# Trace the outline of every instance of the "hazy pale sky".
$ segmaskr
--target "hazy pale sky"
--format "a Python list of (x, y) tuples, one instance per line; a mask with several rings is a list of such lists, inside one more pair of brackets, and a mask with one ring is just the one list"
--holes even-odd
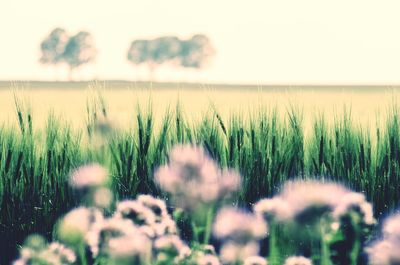
[(400, 1), (396, 0), (252, 0), (246, 1), (222, 0), (36, 0), (0, 0), (0, 79), (62, 79), (67, 76), (66, 69), (39, 65), (38, 60), (40, 55), (39, 44), (55, 27), (63, 27), (72, 34), (80, 30), (86, 30), (92, 33), (99, 53), (95, 63), (81, 69), (75, 78), (130, 79), (144, 79), (148, 77), (146, 69), (135, 67), (126, 60), (126, 53), (131, 41), (137, 38), (151, 38), (163, 35), (176, 35), (182, 38), (188, 38), (197, 33), (207, 34), (216, 48), (216, 56), (209, 67), (201, 71), (193, 71), (165, 66), (156, 71), (157, 80), (245, 83), (373, 83), (400, 84)]

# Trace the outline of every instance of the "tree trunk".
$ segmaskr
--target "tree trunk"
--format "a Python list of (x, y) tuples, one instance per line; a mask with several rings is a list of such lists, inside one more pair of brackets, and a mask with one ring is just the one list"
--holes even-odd
[(156, 66), (155, 63), (151, 62), (148, 63), (149, 73), (149, 82), (153, 82), (154, 81), (155, 71)]
[(71, 66), (69, 66), (68, 80), (71, 81), (73, 81), (73, 67)]

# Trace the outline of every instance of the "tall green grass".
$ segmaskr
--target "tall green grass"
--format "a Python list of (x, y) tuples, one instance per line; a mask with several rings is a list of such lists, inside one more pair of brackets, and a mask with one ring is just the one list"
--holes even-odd
[(162, 196), (152, 178), (154, 170), (166, 161), (166, 156), (171, 147), (178, 143), (195, 143), (204, 146), (208, 153), (223, 167), (231, 167), (240, 170), (243, 177), (242, 189), (239, 195), (239, 203), (247, 206), (264, 197), (270, 196), (276, 192), (284, 181), (296, 178), (317, 178), (337, 181), (365, 194), (373, 202), (378, 216), (393, 210), (400, 200), (400, 119), (398, 106), (392, 106), (389, 110), (384, 125), (371, 129), (357, 126), (349, 112), (339, 115), (331, 125), (322, 114), (315, 118), (312, 132), (305, 138), (301, 110), (295, 107), (290, 108), (283, 116), (275, 109), (259, 109), (248, 116), (232, 113), (229, 119), (224, 120), (214, 108), (197, 123), (185, 117), (178, 103), (174, 110), (166, 111), (163, 121), (156, 123), (151, 109), (144, 110), (139, 105), (130, 130), (114, 130), (107, 122), (107, 110), (104, 102), (88, 103), (86, 130), (75, 131), (53, 115), (49, 115), (45, 130), (34, 130), (31, 110), (16, 100), (18, 127), (0, 126), (0, 248), (3, 252), (1, 264), (9, 260), (15, 253), (15, 247), (29, 234), (36, 231), (51, 238), (51, 229), (58, 216), (77, 204), (74, 194), (68, 186), (67, 179), (71, 170), (85, 163), (97, 161), (109, 167), (113, 180), (112, 187), (119, 198), (132, 197), (139, 193), (147, 193)]

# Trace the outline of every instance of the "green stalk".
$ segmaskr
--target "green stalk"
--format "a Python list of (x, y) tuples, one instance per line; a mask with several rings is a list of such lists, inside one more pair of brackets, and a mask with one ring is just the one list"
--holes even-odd
[(214, 206), (210, 206), (207, 212), (206, 220), (206, 224), (204, 232), (204, 239), (203, 243), (206, 245), (208, 244), (211, 236), (212, 225), (214, 214)]
[(78, 250), (79, 252), (80, 261), (82, 262), (79, 262), (83, 265), (88, 265), (88, 263), (86, 259), (85, 250), (85, 246), (82, 242), (82, 244), (80, 244), (80, 246)]

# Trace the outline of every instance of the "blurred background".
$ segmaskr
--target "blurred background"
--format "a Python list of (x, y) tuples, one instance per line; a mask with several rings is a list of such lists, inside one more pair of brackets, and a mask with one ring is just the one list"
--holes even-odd
[[(94, 79), (111, 80), (147, 80), (184, 82), (262, 84), (396, 84), (400, 83), (399, 67), (400, 55), (400, 35), (398, 31), (400, 2), (393, 0), (378, 1), (368, 0), (339, 0), (335, 1), (317, 0), (293, 1), (288, 0), (274, 1), (267, 0), (241, 1), (228, 1), (158, 0), (146, 1), (126, 0), (110, 1), (80, 0), (63, 1), (41, 0), (36, 1), (22, 0), (3, 0), (0, 4), (1, 15), (0, 20), (0, 80), (90, 80)], [(135, 46), (133, 59), (129, 60), (128, 53), (134, 41), (149, 41), (168, 36), (173, 41), (186, 44), (186, 61), (164, 52), (172, 49), (171, 42), (163, 48), (164, 53), (157, 53), (156, 60), (148, 54), (144, 57), (143, 49), (149, 50), (152, 45), (142, 46), (143, 42)], [(62, 30), (65, 43), (74, 36), (74, 40), (69, 46), (69, 57), (54, 63), (48, 58), (43, 59), (43, 43), (55, 29)], [(196, 44), (200, 50), (189, 45), (196, 35), (204, 36)], [(73, 49), (74, 45), (88, 45), (94, 49)], [(197, 54), (190, 54), (190, 46)], [(77, 65), (76, 59), (80, 56), (81, 62)], [(72, 64), (73, 74), (68, 74)], [(47, 49), (54, 47), (47, 43)]]

